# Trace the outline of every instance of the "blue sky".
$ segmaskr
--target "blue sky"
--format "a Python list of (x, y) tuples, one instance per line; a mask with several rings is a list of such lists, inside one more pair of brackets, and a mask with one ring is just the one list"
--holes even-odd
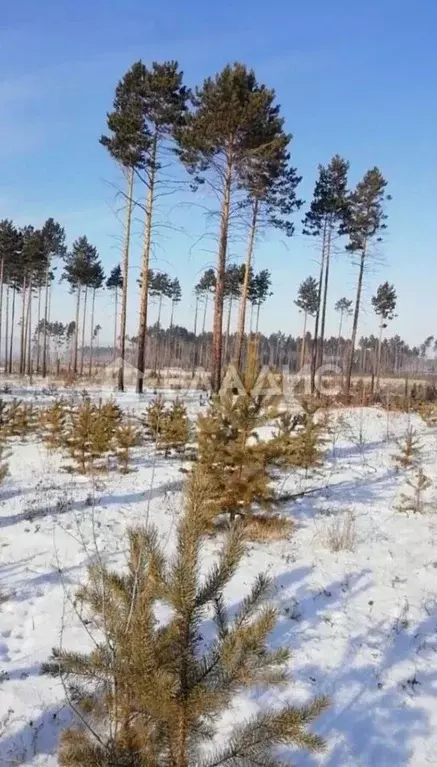
[[(228, 0), (218, 4), (172, 0), (154, 5), (138, 0), (113, 1), (22, 0), (3, 4), (0, 31), (0, 217), (37, 225), (51, 215), (65, 226), (70, 242), (84, 232), (97, 247), (107, 269), (120, 259), (119, 203), (115, 194), (118, 172), (98, 142), (118, 79), (134, 60), (178, 59), (191, 86), (232, 60), (240, 60), (255, 68), (258, 78), (276, 89), (289, 131), (293, 133), (293, 161), (304, 178), (299, 193), (309, 202), (319, 162), (325, 164), (336, 151), (351, 161), (351, 183), (355, 183), (369, 166), (378, 165), (388, 180), (393, 199), (388, 208), (388, 231), (383, 248), (384, 262), (368, 273), (360, 332), (367, 335), (377, 327), (370, 309), (370, 298), (378, 284), (388, 278), (398, 290), (398, 316), (390, 327), (412, 344), (437, 331), (435, 313), (437, 278), (437, 147), (437, 54), (436, 50), (437, 6), (434, 0), (368, 0), (367, 4), (343, 0), (303, 2)], [(257, 248), (256, 267), (272, 269), (274, 294), (263, 311), (261, 326), (266, 331), (300, 332), (301, 319), (293, 303), (300, 280), (317, 270), (314, 244), (299, 234), (288, 242), (269, 232)], [(166, 233), (155, 242), (155, 265), (180, 277), (185, 296), (176, 321), (192, 324), (193, 305), (189, 292), (200, 271), (213, 262), (212, 245), (201, 238), (208, 225), (198, 207), (172, 210), (176, 224), (185, 230)], [(345, 255), (338, 255), (332, 268), (330, 306), (342, 295), (354, 295), (356, 270)], [(135, 224), (128, 333), (135, 334), (140, 221)], [(73, 303), (62, 285), (55, 290), (54, 313), (59, 320), (73, 317)], [(112, 303), (106, 295), (99, 299), (97, 321), (112, 328)], [(232, 244), (232, 256), (243, 258), (244, 243)], [(335, 332), (337, 319), (331, 311), (327, 332)]]

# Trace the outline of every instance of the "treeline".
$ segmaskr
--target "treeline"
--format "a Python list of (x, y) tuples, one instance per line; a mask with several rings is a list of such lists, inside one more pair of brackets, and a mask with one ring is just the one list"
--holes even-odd
[[(195, 333), (183, 326), (175, 325), (164, 329), (156, 323), (147, 328), (145, 352), (145, 367), (154, 375), (176, 368), (189, 372), (199, 368), (210, 370), (212, 358), (213, 340), (212, 332), (208, 331)], [(257, 332), (257, 351), (260, 364), (279, 370), (285, 367), (291, 372), (297, 372), (303, 368), (308, 374), (311, 365), (313, 346), (313, 337), (309, 331), (305, 337), (288, 335), (278, 332), (267, 335)], [(411, 347), (398, 336), (382, 340), (380, 358), (380, 375), (399, 375), (407, 373), (433, 373), (437, 368), (437, 348), (432, 359), (427, 354), (424, 345)], [(376, 375), (379, 343), (378, 336), (360, 337), (355, 351), (353, 373), (357, 375)], [(343, 336), (331, 336), (324, 339), (323, 356), (327, 375), (330, 366), (343, 368), (348, 357), (350, 340)], [(119, 348), (111, 345), (100, 345), (96, 342), (93, 372), (119, 358)], [(225, 336), (224, 343), (227, 352), (223, 359), (224, 368), (234, 361), (234, 351), (237, 341), (237, 334), (233, 332)], [(130, 364), (135, 365), (138, 339), (135, 335), (126, 339), (126, 359)], [(63, 371), (71, 369), (71, 353), (69, 348), (67, 330), (69, 326), (64, 326), (65, 332)], [(85, 357), (89, 360), (90, 346), (85, 346)], [(244, 365), (246, 361), (246, 352), (243, 358)]]
[[(122, 268), (124, 284), (121, 315), (121, 357), (125, 356), (127, 285), (133, 207), (139, 205), (145, 211), (136, 368), (142, 373), (145, 369), (149, 274), (153, 226), (156, 222), (157, 204), (169, 185), (169, 166), (177, 163), (189, 173), (193, 193), (206, 189), (215, 203), (211, 211), (218, 222), (211, 359), (211, 378), (213, 391), (220, 388), (224, 358), (223, 333), (229, 236), (244, 224), (247, 234), (244, 273), (239, 302), (234, 358), (237, 365), (241, 367), (251, 269), (257, 239), (262, 232), (274, 227), (291, 237), (295, 231), (294, 217), (303, 205), (297, 191), (301, 178), (291, 162), (291, 139), (273, 89), (258, 81), (254, 71), (239, 62), (229, 65), (191, 90), (184, 83), (183, 73), (176, 61), (154, 62), (149, 68), (138, 60), (125, 74), (116, 87), (113, 109), (107, 116), (108, 134), (101, 137), (101, 142), (125, 173), (126, 216)], [(311, 387), (315, 388), (316, 371), (322, 360), (332, 253), (340, 246), (357, 261), (358, 273), (349, 355), (346, 365), (345, 387), (348, 392), (354, 364), (364, 274), (373, 250), (386, 226), (385, 204), (387, 183), (377, 167), (369, 169), (353, 190), (348, 187), (349, 163), (337, 154), (326, 167), (320, 166), (312, 201), (303, 219), (303, 233), (315, 239), (320, 257), (320, 271), (316, 281), (317, 300), (311, 366)], [(123, 388), (123, 369), (121, 365), (118, 387)], [(142, 389), (143, 376), (139, 376), (138, 391)]]
[[(18, 229), (8, 219), (0, 223), (1, 288), (0, 301), (2, 348), (5, 372), (11, 372), (14, 358), (14, 324), (20, 325), (19, 372), (47, 372), (47, 345), (51, 332), (51, 295), (56, 263), (61, 263), (60, 278), (67, 282), (76, 299), (76, 312), (63, 336), (68, 339), (71, 371), (82, 374), (93, 369), (93, 349), (99, 337), (94, 315), (96, 295), (104, 286), (114, 292), (114, 349), (123, 361), (128, 350), (127, 312), (133, 215), (140, 212), (144, 219), (134, 366), (141, 372), (158, 364), (158, 343), (152, 363), (147, 341), (150, 298), (157, 299), (159, 329), (163, 300), (171, 300), (171, 328), (175, 310), (182, 297), (178, 277), (151, 268), (152, 245), (161, 225), (158, 214), (164, 197), (201, 202), (215, 228), (217, 247), (215, 268), (207, 270), (194, 288), (195, 302), (194, 334), (204, 333), (209, 299), (212, 306), (212, 339), (207, 357), (214, 391), (219, 389), (224, 365), (231, 357), (240, 368), (243, 363), (248, 331), (258, 331), (261, 307), (270, 293), (271, 275), (265, 268), (254, 274), (253, 261), (258, 239), (272, 228), (292, 238), (297, 226), (295, 219), (304, 204), (297, 191), (302, 178), (291, 161), (292, 136), (285, 124), (274, 90), (258, 80), (253, 70), (241, 63), (230, 64), (194, 88), (187, 87), (177, 61), (146, 64), (137, 60), (117, 83), (111, 112), (106, 115), (107, 131), (99, 140), (124, 174), (125, 216), (121, 264), (114, 267), (106, 280), (96, 248), (82, 235), (67, 251), (64, 229), (50, 218), (39, 231), (30, 226)], [(356, 295), (337, 299), (341, 337), (345, 318), (352, 316), (350, 339), (341, 352), (346, 392), (361, 353), (356, 354), (364, 275), (386, 228), (387, 182), (377, 167), (370, 168), (354, 188), (349, 185), (349, 162), (337, 154), (325, 166), (319, 165), (313, 196), (299, 223), (300, 232), (312, 239), (319, 263), (318, 273), (307, 278), (299, 288), (296, 302), (304, 317), (303, 339), (307, 337), (307, 323), (311, 317), (312, 343), (300, 348), (301, 361), (310, 360), (312, 386), (314, 390), (317, 370), (324, 362), (327, 313), (333, 302), (329, 291), (333, 254), (344, 253), (357, 267)], [(384, 281), (371, 301), (379, 322), (375, 369), (378, 377), (384, 354), (383, 335), (389, 321), (395, 316), (396, 294), (394, 286)], [(242, 264), (230, 263), (229, 242), (237, 232), (246, 252)], [(205, 342), (195, 343), (193, 365), (198, 364)], [(124, 387), (124, 362), (119, 369), (119, 389)], [(239, 304), (233, 328), (233, 308)], [(229, 339), (233, 330), (235, 335), (230, 352)], [(138, 391), (143, 387), (141, 374), (138, 378)], [(22, 299), (17, 311), (16, 294)], [(85, 347), (90, 350), (85, 364)]]

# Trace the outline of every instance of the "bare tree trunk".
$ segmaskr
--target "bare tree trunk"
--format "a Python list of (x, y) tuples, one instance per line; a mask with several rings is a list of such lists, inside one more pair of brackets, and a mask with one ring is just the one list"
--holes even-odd
[(193, 362), (192, 367), (192, 377), (194, 377), (195, 372), (197, 365), (197, 324), (198, 314), (199, 300), (199, 296), (196, 296), (195, 308), (194, 321), (194, 327), (193, 331), (194, 337)]
[(28, 350), (27, 355), (27, 373), (30, 378), (32, 375), (33, 360), (32, 349), (32, 284), (30, 284), (29, 289), (28, 307), (27, 314), (27, 346)]
[(300, 369), (302, 370), (305, 360), (306, 335), (307, 319), (307, 312), (305, 312), (304, 315), (304, 319), (303, 334), (301, 350), (300, 365)]
[(376, 362), (376, 386), (378, 391), (380, 387), (380, 378), (381, 356), (382, 335), (383, 327), (383, 323), (382, 318), (380, 324), (380, 329), (378, 341), (377, 357)]
[(350, 392), (352, 372), (354, 359), (354, 352), (355, 348), (358, 324), (362, 289), (366, 250), (364, 246), (361, 256), (360, 263), (355, 306), (353, 324), (347, 373), (346, 377), (345, 392), (348, 396)]
[(13, 353), (14, 325), (15, 317), (15, 305), (16, 291), (17, 290), (13, 289), (12, 300), (11, 326), (10, 340), (9, 355), (9, 374), (12, 373)]
[(227, 249), (231, 195), (232, 167), (232, 157), (228, 156), (227, 167), (225, 173), (219, 242), (214, 309), (212, 363), (211, 378), (212, 390), (218, 394), (221, 384), (222, 340), (223, 305), (224, 299), (224, 288), (226, 268)]
[(128, 278), (130, 238), (132, 216), (133, 200), (134, 168), (129, 168), (125, 232), (123, 249), (122, 270), (123, 285), (122, 294), (122, 302), (120, 328), (120, 364), (118, 372), (118, 387), (119, 391), (124, 391), (124, 363), (126, 344), (127, 299), (128, 291)]
[(260, 312), (261, 304), (260, 301), (257, 305), (256, 320), (256, 329), (255, 331), (258, 336), (259, 330), (259, 326)]
[(251, 303), (250, 320), (249, 327), (250, 335), (252, 334), (253, 328), (253, 321), (254, 309), (254, 305), (255, 304)]
[(241, 370), (242, 350), (245, 327), (250, 271), (252, 263), (258, 212), (258, 199), (255, 197), (252, 213), (252, 218), (249, 236), (248, 246), (246, 255), (245, 270), (241, 296), (240, 300), (238, 321), (236, 339), (235, 357), (237, 368)]
[(328, 229), (326, 253), (324, 278), (323, 297), (323, 302), (321, 319), (320, 342), (320, 347), (318, 364), (323, 365), (324, 353), (324, 344), (325, 328), (327, 305), (327, 301), (329, 278), (330, 257), (332, 232), (332, 225), (328, 224)]
[(7, 284), (6, 297), (6, 306), (5, 329), (5, 336), (4, 367), (4, 371), (6, 375), (8, 372), (8, 351), (9, 329), (9, 298), (10, 288)]
[(148, 294), (149, 288), (149, 282), (148, 280), (149, 272), (153, 210), (156, 167), (157, 136), (155, 133), (151, 154), (151, 168), (149, 176), (149, 184), (146, 205), (146, 212), (144, 234), (144, 242), (141, 275), (141, 285), (139, 318), (137, 360), (137, 368), (138, 372), (136, 389), (138, 393), (143, 393), (143, 386), (145, 367), (145, 347), (147, 328)]
[(224, 361), (227, 365), (228, 354), (229, 340), (230, 335), (231, 315), (232, 312), (233, 298), (231, 294), (229, 301), (228, 313), (227, 320), (227, 325), (225, 341), (224, 356)]
[(37, 316), (36, 339), (36, 370), (39, 374), (40, 362), (40, 331), (41, 309), (41, 285), (38, 288), (38, 295)]
[(325, 261), (326, 243), (326, 230), (327, 226), (325, 220), (322, 241), (322, 250), (320, 268), (318, 291), (318, 295), (317, 310), (315, 318), (314, 334), (311, 363), (311, 393), (315, 393), (315, 379), (319, 356), (318, 349), (319, 348), (318, 341), (319, 323), (320, 317), (321, 301), (323, 282)]
[(205, 300), (203, 318), (202, 331), (202, 335), (200, 351), (200, 363), (204, 368), (203, 359), (204, 343), (206, 327), (207, 308), (208, 304), (209, 293), (207, 292), (205, 295)]
[(175, 307), (175, 303), (172, 299), (171, 306), (171, 313), (169, 329), (167, 347), (168, 354), (167, 355), (167, 367), (170, 368), (172, 364), (174, 353), (173, 332), (172, 334), (173, 328), (174, 315)]
[(337, 346), (336, 356), (337, 360), (337, 364), (340, 364), (340, 348), (341, 338), (343, 319), (343, 314), (345, 313), (341, 309), (340, 316), (338, 335)]
[[(4, 276), (4, 260), (2, 257), (0, 267), (0, 360), (1, 358), (1, 347), (2, 341), (3, 319), (3, 298)], [(5, 345), (6, 348), (6, 342)]]
[(81, 350), (80, 375), (83, 376), (84, 363), (85, 341), (86, 322), (87, 300), (87, 290), (89, 286), (85, 285), (84, 299), (83, 312), (82, 329)]
[(94, 324), (95, 306), (95, 302), (96, 290), (94, 287), (92, 297), (91, 321), (90, 343), (89, 366), (89, 376), (91, 379), (92, 373), (93, 349), (94, 331)]
[(158, 302), (158, 315), (157, 324), (156, 341), (155, 352), (154, 371), (156, 372), (158, 369), (158, 358), (159, 348), (160, 328), (160, 324), (162, 304), (162, 300), (163, 296), (160, 294)]
[(29, 359), (31, 346), (30, 339), (30, 316), (32, 296), (32, 276), (29, 280), (27, 305), (25, 321), (24, 346), (23, 370), (23, 374), (26, 374), (26, 367), (29, 371)]
[(44, 311), (44, 319), (43, 342), (43, 348), (42, 375), (44, 379), (47, 374), (47, 353), (48, 317), (49, 292), (50, 278), (50, 270), (49, 265), (46, 272), (45, 292)]
[(118, 289), (119, 288), (115, 287), (115, 295), (114, 318), (114, 347), (113, 358), (115, 362), (117, 355), (117, 338), (118, 316)]
[(25, 317), (26, 295), (26, 274), (23, 275), (22, 291), (21, 298), (22, 296), (21, 319), (21, 328), (20, 351), (20, 361), (19, 372), (21, 376), (24, 372), (24, 368), (25, 348), (24, 344), (25, 340)]
[(80, 305), (81, 291), (81, 286), (82, 285), (78, 284), (77, 289), (76, 317), (76, 322), (74, 335), (73, 356), (73, 375), (77, 375), (78, 369), (78, 350), (79, 328)]

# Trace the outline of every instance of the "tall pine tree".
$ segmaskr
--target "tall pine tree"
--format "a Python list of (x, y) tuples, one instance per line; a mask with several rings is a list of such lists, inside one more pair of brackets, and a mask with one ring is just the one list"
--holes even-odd
[(145, 217), (141, 274), (140, 304), (138, 329), (137, 368), (140, 374), (137, 378), (137, 392), (142, 393), (145, 367), (145, 351), (149, 287), (148, 282), (152, 236), (153, 218), (155, 206), (160, 194), (159, 187), (163, 182), (163, 172), (169, 165), (169, 151), (176, 130), (181, 128), (186, 110), (188, 92), (183, 83), (183, 74), (179, 69), (177, 61), (167, 61), (162, 63), (153, 62), (150, 70), (138, 61), (137, 67), (142, 67), (141, 81), (141, 90), (142, 110), (147, 144), (141, 177), (146, 187)]
[(106, 286), (108, 290), (114, 291), (114, 352), (114, 361), (117, 356), (118, 317), (118, 296), (119, 292), (123, 287), (123, 281), (120, 263), (113, 267), (106, 282)]
[(394, 318), (397, 299), (395, 287), (386, 281), (379, 286), (376, 293), (372, 298), (372, 305), (376, 314), (379, 318), (380, 324), (377, 355), (376, 372), (377, 387), (379, 388), (380, 380), (382, 337), (383, 330), (387, 327), (388, 321)]
[(344, 232), (347, 213), (347, 178), (349, 163), (336, 154), (326, 167), (320, 165), (312, 202), (303, 222), (303, 233), (317, 238), (321, 248), (320, 265), (320, 273), (318, 285), (318, 303), (316, 315), (311, 370), (311, 391), (315, 391), (315, 377), (317, 367), (323, 363), (323, 351), (330, 265), (332, 247), (335, 236)]
[(118, 389), (124, 391), (124, 366), (126, 335), (128, 286), (129, 253), (133, 205), (134, 179), (135, 173), (145, 167), (145, 155), (149, 146), (149, 137), (145, 125), (142, 95), (144, 65), (140, 62), (136, 62), (126, 73), (117, 85), (113, 103), (113, 111), (107, 114), (107, 125), (109, 132), (109, 136), (101, 136), (100, 142), (122, 169), (126, 179), (126, 218), (123, 241), (122, 272), (122, 300), (120, 330), (120, 352), (121, 362), (118, 375)]
[(349, 197), (348, 204), (349, 208), (347, 226), (349, 237), (347, 249), (358, 261), (358, 277), (349, 357), (345, 383), (345, 391), (348, 396), (350, 390), (356, 340), (360, 310), (365, 267), (372, 254), (374, 244), (381, 241), (381, 234), (386, 228), (385, 201), (391, 198), (386, 194), (387, 183), (378, 168), (374, 167), (366, 173)]
[(275, 95), (273, 91), (258, 83), (254, 71), (239, 63), (227, 66), (213, 78), (207, 78), (194, 94), (193, 101), (194, 110), (188, 115), (184, 128), (178, 135), (182, 160), (199, 181), (209, 181), (220, 201), (220, 223), (218, 244), (213, 331), (212, 387), (214, 391), (219, 391), (221, 383), (222, 349), (222, 331), (226, 266), (230, 220), (235, 208), (234, 202), (241, 203), (244, 198), (240, 188), (246, 188), (255, 171), (258, 156), (262, 159), (267, 149), (267, 133), (272, 144), (272, 153), (284, 151), (280, 148), (290, 140), (282, 131), (282, 121), (279, 117), (278, 107), (274, 105)]
[(300, 285), (298, 291), (298, 296), (295, 302), (299, 309), (304, 315), (304, 321), (300, 361), (300, 369), (302, 369), (304, 364), (305, 358), (307, 320), (308, 316), (316, 316), (319, 303), (319, 293), (317, 280), (311, 276), (308, 276)]

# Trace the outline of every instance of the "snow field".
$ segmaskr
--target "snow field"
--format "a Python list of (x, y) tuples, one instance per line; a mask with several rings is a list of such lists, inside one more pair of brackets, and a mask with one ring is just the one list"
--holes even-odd
[[(437, 523), (435, 494), (437, 485), (437, 434), (417, 417), (373, 408), (334, 411), (324, 468), (307, 477), (295, 472), (284, 478), (283, 489), (292, 493), (319, 488), (286, 505), (283, 511), (295, 520), (294, 535), (277, 543), (250, 544), (240, 570), (225, 593), (230, 605), (237, 605), (258, 571), (268, 571), (274, 582), (273, 594), (280, 616), (271, 644), (291, 647), (291, 686), (273, 695), (302, 701), (319, 693), (328, 693), (332, 705), (315, 727), (328, 740), (325, 754), (316, 757), (296, 752), (291, 763), (303, 767), (319, 765), (357, 767), (437, 764)], [(116, 472), (92, 478), (65, 473), (62, 453), (50, 453), (33, 437), (24, 442), (12, 442), (8, 476), (0, 490), (0, 745), (0, 765), (24, 764), (55, 767), (57, 736), (71, 719), (60, 682), (39, 675), (40, 667), (60, 640), (68, 648), (86, 650), (92, 643), (76, 612), (73, 593), (85, 576), (86, 562), (97, 555), (122, 568), (126, 542), (124, 532), (129, 525), (153, 520), (171, 550), (172, 535), (182, 507), (183, 463), (154, 454), (153, 445), (134, 449), (132, 472), (124, 476)], [(429, 507), (425, 515), (403, 514), (395, 508), (405, 485), (403, 472), (396, 473), (392, 456), (411, 421), (423, 444), (423, 468), (434, 484), (428, 492)], [(223, 738), (230, 723), (264, 701), (256, 695), (236, 700), (235, 709), (223, 718)], [(145, 401), (128, 394), (116, 397), (124, 409), (144, 409)], [(205, 543), (205, 568), (212, 559), (220, 541), (211, 539)], [(189, 416), (198, 412), (199, 394), (190, 394)], [(334, 545), (348, 526), (347, 549)]]

